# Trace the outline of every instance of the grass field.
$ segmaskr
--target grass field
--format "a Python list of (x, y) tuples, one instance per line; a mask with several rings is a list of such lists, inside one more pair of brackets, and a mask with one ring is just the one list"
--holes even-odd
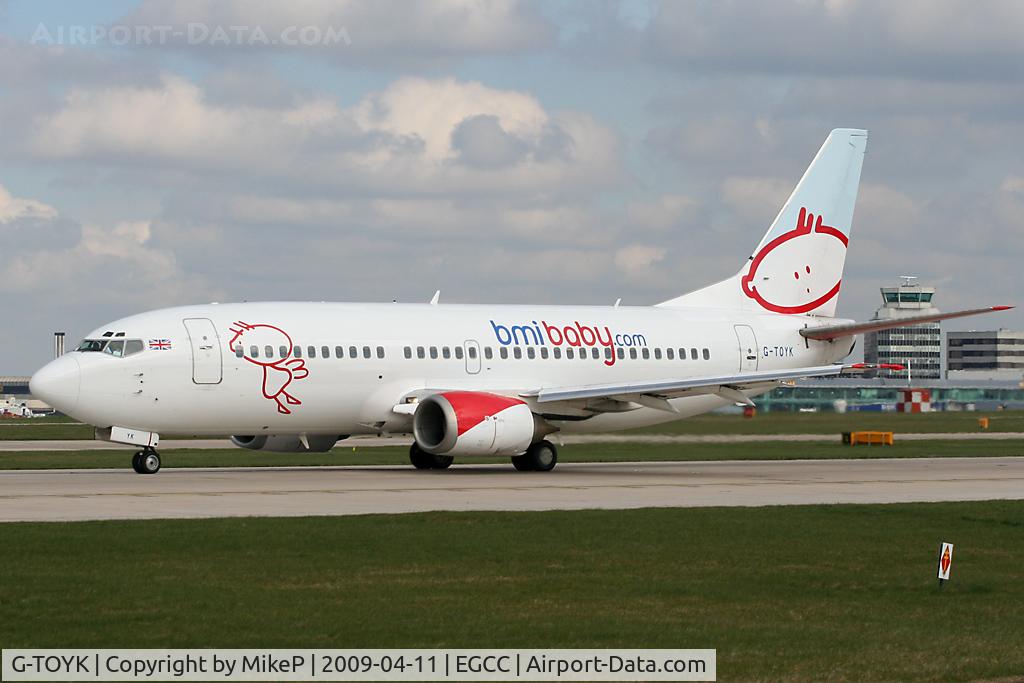
[[(961, 680), (1005, 677), (1024, 674), (1023, 502), (520, 513), (442, 513), (361, 517), (28, 524), (0, 524), (0, 646), (13, 647), (717, 647), (720, 680), (781, 679), (826, 680)], [(936, 550), (942, 539), (957, 544), (952, 581), (940, 592), (935, 579)]]
[[(957, 441), (947, 440), (897, 442), (891, 447), (845, 446), (837, 443), (794, 442), (683, 444), (589, 444), (567, 445), (559, 449), (559, 462), (601, 462), (715, 460), (751, 460), (918, 457), (1024, 456), (1024, 439), (982, 441), (978, 440)], [(218, 467), (322, 465), (326, 466), (408, 464), (408, 449), (404, 447), (339, 448), (327, 453), (276, 453), (238, 449), (174, 449), (161, 451), (163, 467)], [(125, 468), (129, 466), (132, 449), (116, 451), (0, 452), (0, 469)], [(456, 464), (506, 462), (506, 459), (459, 457)]]
[(979, 432), (978, 417), (988, 417), (990, 421), (989, 432), (1024, 432), (1024, 411), (995, 411), (991, 412), (943, 412), (911, 414), (891, 413), (855, 412), (842, 414), (830, 413), (799, 413), (785, 412), (763, 413), (749, 419), (736, 415), (707, 414), (627, 433), (693, 434), (793, 434), (808, 433), (821, 434), (863, 430), (888, 431), (908, 433)]
[[(979, 431), (978, 417), (988, 416), (990, 420), (989, 431), (1012, 432), (1024, 432), (1024, 411), (997, 411), (986, 413), (953, 412), (920, 414), (875, 413), (862, 412), (842, 414), (828, 413), (780, 413), (761, 414), (751, 420), (735, 415), (708, 414), (626, 433), (689, 434), (782, 434), (805, 433), (825, 434), (859, 430), (876, 430), (909, 433), (947, 433)], [(0, 440), (93, 439), (93, 428), (87, 425), (76, 424), (66, 418), (39, 418), (30, 420), (0, 420)]]

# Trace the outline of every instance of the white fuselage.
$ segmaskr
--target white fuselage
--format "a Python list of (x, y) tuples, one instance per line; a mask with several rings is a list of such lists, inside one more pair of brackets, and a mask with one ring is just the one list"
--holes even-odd
[[(56, 409), (97, 427), (117, 426), (169, 434), (343, 434), (408, 433), (411, 418), (394, 408), (407, 397), (433, 390), (472, 390), (515, 396), (545, 388), (702, 377), (752, 371), (797, 368), (832, 363), (849, 354), (849, 344), (806, 340), (797, 332), (814, 320), (807, 317), (702, 308), (313, 303), (245, 303), (201, 305), (159, 310), (124, 318), (97, 329), (86, 339), (141, 340), (144, 350), (120, 357), (104, 352), (72, 351), (45, 368), (61, 391), (51, 394)], [(715, 394), (672, 399), (679, 414), (648, 408), (581, 416), (546, 415), (551, 424), (564, 431), (605, 431), (648, 425), (706, 412), (730, 403)], [(544, 407), (530, 406), (543, 415)]]

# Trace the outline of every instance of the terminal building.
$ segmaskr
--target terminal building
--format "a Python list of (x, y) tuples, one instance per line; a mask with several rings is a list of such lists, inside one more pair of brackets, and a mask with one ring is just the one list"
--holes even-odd
[(947, 375), (948, 379), (969, 380), (1021, 380), (1024, 376), (1024, 331), (997, 330), (995, 331), (952, 331), (947, 334)]
[[(759, 410), (766, 412), (779, 411), (896, 411), (909, 386), (906, 380), (871, 378), (844, 377), (798, 380), (791, 385), (779, 387), (755, 400)], [(927, 390), (930, 395), (930, 410), (935, 411), (986, 411), (1006, 409), (1024, 409), (1024, 384), (1019, 376), (1014, 380), (960, 380), (940, 379), (919, 381), (915, 378), (912, 383), (912, 388)]]
[[(897, 364), (905, 366), (904, 370), (878, 370), (877, 376), (888, 379), (919, 380), (941, 379), (943, 370), (942, 336), (939, 322), (915, 324), (864, 335), (864, 362), (875, 364)], [(902, 283), (896, 286), (880, 288), (884, 304), (875, 313), (873, 320), (889, 320), (918, 315), (935, 314), (941, 312), (931, 304), (936, 288), (919, 285), (914, 277), (904, 276)]]
[[(757, 399), (758, 407), (766, 411), (829, 410), (896, 410), (910, 388), (928, 391), (932, 410), (979, 410), (1024, 409), (1024, 332), (1004, 330), (990, 331), (950, 331), (943, 337), (938, 323), (926, 323), (864, 335), (864, 362), (902, 364), (910, 371), (880, 371), (874, 376), (811, 379), (799, 380), (791, 385), (780, 387)], [(881, 288), (883, 304), (875, 313), (874, 319), (888, 319), (940, 312), (933, 305), (935, 288), (917, 284), (916, 278), (905, 277), (900, 285)]]

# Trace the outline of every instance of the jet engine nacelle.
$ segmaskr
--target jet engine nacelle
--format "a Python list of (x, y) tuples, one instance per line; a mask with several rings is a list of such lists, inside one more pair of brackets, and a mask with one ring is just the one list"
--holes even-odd
[(554, 430), (535, 417), (529, 407), (519, 399), (482, 392), (452, 391), (428, 396), (419, 402), (413, 418), (413, 430), (416, 443), (422, 450), (435, 455), (516, 455), (524, 453), (531, 444), (541, 436)]
[(333, 447), (340, 437), (333, 435), (310, 435), (306, 437), (309, 447), (308, 449), (298, 435), (243, 435), (241, 436), (231, 436), (231, 440), (236, 446), (253, 450), (262, 450), (274, 452), (327, 452)]

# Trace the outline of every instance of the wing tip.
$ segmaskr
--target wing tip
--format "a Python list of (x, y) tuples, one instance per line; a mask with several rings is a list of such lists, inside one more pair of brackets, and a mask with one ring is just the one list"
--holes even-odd
[(1012, 305), (1000, 305), (998, 306), (994, 306), (990, 307), (990, 311), (999, 311), (1010, 310), (1016, 307)]

